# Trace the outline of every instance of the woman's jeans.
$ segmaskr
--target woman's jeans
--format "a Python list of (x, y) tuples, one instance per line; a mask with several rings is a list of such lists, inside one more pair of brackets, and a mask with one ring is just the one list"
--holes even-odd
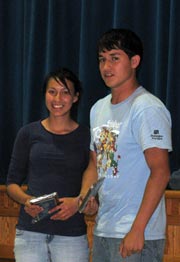
[(93, 252), (93, 262), (162, 262), (163, 260), (164, 249), (165, 241), (164, 239), (160, 240), (151, 240), (145, 241), (145, 244), (143, 249), (141, 253), (136, 253), (126, 258), (122, 258), (119, 252), (119, 247), (122, 240), (122, 239), (111, 238), (107, 238), (94, 236), (92, 254)]
[(16, 229), (15, 248), (14, 247), (15, 257), (15, 261), (18, 262), (89, 262), (89, 255), (88, 244), (86, 235), (74, 237), (65, 236), (51, 235)]

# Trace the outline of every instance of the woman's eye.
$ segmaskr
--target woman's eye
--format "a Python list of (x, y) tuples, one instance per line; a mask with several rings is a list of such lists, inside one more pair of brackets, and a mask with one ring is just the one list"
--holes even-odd
[(69, 94), (69, 91), (66, 89), (61, 92), (64, 94)]
[(65, 95), (70, 95), (70, 93), (68, 89), (65, 89), (61, 91), (61, 94), (67, 96)]
[(64, 96), (71, 95), (70, 91), (68, 89), (64, 89), (57, 91), (59, 90), (50, 89), (46, 92), (50, 95), (53, 96), (57, 96), (58, 94)]
[(48, 90), (48, 93), (51, 95), (55, 95), (56, 94), (55, 90)]

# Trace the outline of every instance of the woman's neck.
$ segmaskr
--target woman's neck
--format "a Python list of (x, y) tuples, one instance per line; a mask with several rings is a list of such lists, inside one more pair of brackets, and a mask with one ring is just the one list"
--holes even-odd
[(62, 119), (49, 117), (42, 121), (42, 125), (43, 125), (45, 129), (52, 133), (57, 134), (67, 134), (71, 132), (77, 128), (78, 127), (78, 123), (74, 121), (74, 120), (70, 118), (66, 119), (63, 119), (63, 122)]

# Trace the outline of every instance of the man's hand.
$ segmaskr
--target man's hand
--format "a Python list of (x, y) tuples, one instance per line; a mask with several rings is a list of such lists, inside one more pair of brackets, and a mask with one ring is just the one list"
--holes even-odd
[(131, 230), (124, 238), (121, 243), (120, 246), (120, 253), (123, 258), (127, 258), (125, 257), (130, 256), (135, 253), (140, 253), (142, 250), (144, 246), (144, 234)]
[(99, 206), (95, 198), (96, 197), (91, 197), (86, 206), (84, 210), (83, 211), (84, 214), (89, 215), (93, 215), (97, 213), (98, 207)]

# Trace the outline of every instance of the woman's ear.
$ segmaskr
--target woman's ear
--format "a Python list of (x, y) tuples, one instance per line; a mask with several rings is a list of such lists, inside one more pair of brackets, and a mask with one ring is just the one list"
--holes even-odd
[(131, 58), (131, 62), (132, 68), (137, 68), (139, 66), (140, 62), (141, 59), (139, 55), (136, 55)]
[(78, 101), (79, 97), (79, 92), (77, 92), (74, 97), (73, 99), (73, 103), (76, 103)]

